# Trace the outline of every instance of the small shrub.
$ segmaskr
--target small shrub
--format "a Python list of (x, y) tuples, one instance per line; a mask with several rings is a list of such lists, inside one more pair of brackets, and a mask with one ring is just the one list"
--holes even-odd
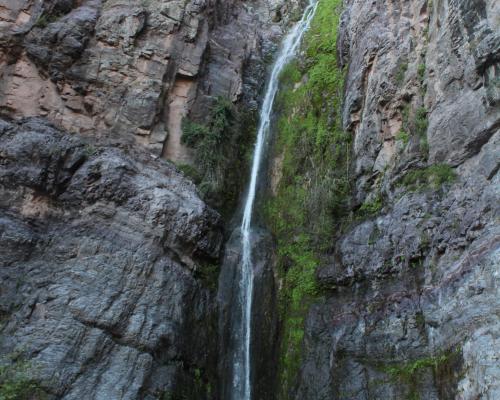
[(426, 65), (423, 63), (422, 63), (418, 65), (417, 71), (420, 82), (423, 83), (425, 75), (426, 69)]
[(403, 178), (401, 183), (409, 190), (415, 191), (424, 190), (429, 188), (436, 189), (440, 187), (444, 184), (451, 183), (456, 180), (457, 176), (453, 168), (445, 164), (436, 164), (425, 168), (412, 171), (406, 174)]
[(212, 105), (204, 124), (185, 118), (182, 123), (182, 142), (194, 150), (194, 163), (195, 167), (179, 166), (197, 185), (205, 200), (220, 211), (224, 215), (230, 215), (237, 201), (243, 183), (246, 177), (245, 171), (248, 166), (246, 156), (247, 152), (252, 150), (250, 143), (255, 132), (255, 120), (250, 112), (242, 112), (226, 98), (218, 97)]
[(406, 61), (399, 64), (397, 72), (395, 77), (398, 84), (399, 85), (401, 85), (404, 81), (408, 67), (408, 62)]
[[(25, 400), (34, 398), (39, 399), (45, 398), (45, 394), (38, 384), (32, 378), (30, 372), (32, 368), (28, 362), (13, 359), (11, 360), (1, 360), (7, 363), (0, 365), (0, 400)], [(11, 356), (10, 358), (15, 358)]]
[(408, 133), (402, 129), (401, 129), (396, 136), (396, 140), (402, 141), (405, 145), (408, 144), (409, 140), (410, 137)]
[(358, 211), (361, 217), (371, 216), (375, 215), (379, 213), (383, 206), (382, 196), (378, 193), (375, 198), (362, 204)]
[(427, 111), (425, 107), (420, 107), (416, 110), (415, 119), (415, 127), (417, 135), (420, 137), (426, 136), (428, 126)]
[(62, 15), (63, 14), (54, 14), (50, 15), (45, 12), (38, 17), (38, 18), (34, 24), (34, 27), (37, 27), (43, 29), (47, 27), (50, 24), (57, 21)]

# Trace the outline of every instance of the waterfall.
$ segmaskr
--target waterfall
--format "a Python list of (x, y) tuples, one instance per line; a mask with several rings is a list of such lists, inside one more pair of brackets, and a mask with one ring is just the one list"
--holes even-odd
[(253, 211), (260, 168), (265, 151), (270, 129), (272, 110), (279, 84), (279, 77), (283, 69), (295, 55), (300, 45), (302, 37), (309, 27), (317, 6), (317, 0), (310, 0), (301, 19), (290, 31), (285, 37), (271, 73), (260, 114), (259, 124), (253, 158), (250, 181), (244, 205), (244, 211), (241, 226), (241, 247), (242, 251), (241, 268), (241, 277), (239, 285), (242, 317), (240, 348), (234, 361), (233, 370), (233, 383), (232, 400), (251, 400), (252, 393), (251, 380), (251, 330), (252, 322), (251, 318), (253, 297), (253, 267), (251, 249), (251, 235)]

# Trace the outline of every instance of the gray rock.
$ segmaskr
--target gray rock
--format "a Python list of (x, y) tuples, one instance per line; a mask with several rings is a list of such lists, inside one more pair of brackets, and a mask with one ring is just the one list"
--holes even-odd
[(217, 344), (212, 332), (217, 319), (212, 294), (197, 277), (207, 263), (213, 263), (218, 259), (222, 241), (220, 217), (200, 200), (193, 185), (187, 181), (171, 166), (161, 161), (152, 161), (139, 152), (127, 155), (121, 150), (109, 147), (94, 147), (77, 137), (64, 134), (39, 118), (15, 123), (2, 122), (0, 146), (0, 223), (1, 271), (0, 313), (2, 317), (1, 352), (5, 355), (20, 352), (30, 363), (32, 372), (45, 390), (56, 398), (71, 399), (123, 399), (158, 398), (164, 393), (204, 398), (207, 389), (199, 382), (213, 382)]

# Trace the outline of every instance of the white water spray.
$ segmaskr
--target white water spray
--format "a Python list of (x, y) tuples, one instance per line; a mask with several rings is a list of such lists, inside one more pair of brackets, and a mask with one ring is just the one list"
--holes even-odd
[(238, 351), (239, 357), (235, 359), (233, 371), (233, 385), (232, 400), (251, 400), (252, 393), (251, 380), (251, 320), (253, 296), (253, 267), (251, 253), (251, 244), (250, 240), (253, 210), (255, 200), (258, 176), (263, 157), (270, 128), (272, 111), (279, 84), (279, 77), (283, 69), (295, 55), (300, 45), (302, 37), (309, 27), (317, 6), (317, 0), (310, 0), (305, 10), (301, 20), (294, 26), (284, 39), (282, 46), (272, 70), (261, 111), (256, 143), (253, 158), (250, 181), (241, 226), (242, 265), (240, 287), (240, 293), (242, 312), (242, 337), (241, 344), (243, 348)]

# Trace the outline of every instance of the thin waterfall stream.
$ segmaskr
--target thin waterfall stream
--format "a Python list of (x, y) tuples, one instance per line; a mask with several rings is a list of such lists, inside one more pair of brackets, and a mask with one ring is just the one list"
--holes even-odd
[(267, 147), (267, 143), (270, 132), (272, 111), (275, 99), (279, 86), (279, 77), (284, 67), (295, 57), (304, 34), (308, 29), (316, 10), (317, 0), (310, 0), (308, 5), (305, 9), (301, 20), (296, 23), (284, 39), (271, 73), (260, 113), (260, 117), (252, 164), (250, 181), (244, 207), (242, 222), (240, 227), (241, 233), (241, 248), (242, 252), (241, 267), (241, 276), (239, 284), (239, 294), (242, 317), (241, 322), (241, 331), (239, 347), (235, 353), (233, 369), (233, 387), (231, 395), (232, 400), (252, 400), (251, 369), (252, 308), (254, 283), (253, 268), (251, 249), (252, 245), (251, 241), (252, 219), (260, 169)]

